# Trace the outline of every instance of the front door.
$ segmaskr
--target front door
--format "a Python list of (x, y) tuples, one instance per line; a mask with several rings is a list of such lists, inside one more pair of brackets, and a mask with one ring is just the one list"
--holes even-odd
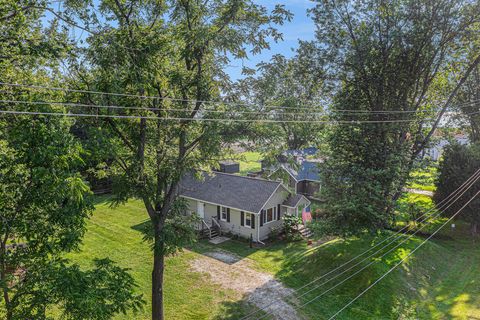
[(204, 203), (198, 201), (197, 204), (197, 213), (201, 219), (204, 219)]

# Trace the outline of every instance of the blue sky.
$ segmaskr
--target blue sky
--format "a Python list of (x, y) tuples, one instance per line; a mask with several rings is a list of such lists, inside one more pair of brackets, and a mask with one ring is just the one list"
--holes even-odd
[(272, 56), (276, 54), (281, 54), (287, 57), (291, 57), (294, 53), (292, 49), (298, 47), (298, 40), (314, 40), (315, 26), (311, 18), (307, 16), (307, 9), (312, 8), (315, 4), (309, 0), (285, 0), (281, 1), (265, 0), (256, 0), (257, 3), (266, 7), (267, 9), (272, 10), (276, 4), (284, 4), (287, 10), (293, 13), (294, 16), (291, 22), (288, 22), (282, 26), (278, 26), (279, 31), (283, 33), (283, 41), (276, 43), (271, 42), (271, 50), (265, 50), (260, 54), (253, 56), (250, 55), (248, 60), (236, 60), (232, 61), (226, 71), (231, 77), (234, 80), (241, 78), (242, 65), (253, 69), (259, 63), (263, 61), (269, 61)]
[[(272, 48), (263, 51), (259, 54), (255, 55), (249, 55), (248, 59), (238, 60), (232, 60), (228, 67), (227, 66), (226, 71), (231, 77), (233, 81), (243, 77), (241, 73), (243, 65), (250, 68), (255, 68), (257, 64), (263, 61), (269, 61), (274, 54), (281, 54), (289, 58), (294, 55), (292, 48), (298, 47), (298, 40), (312, 40), (314, 37), (315, 26), (312, 20), (307, 14), (307, 10), (313, 7), (314, 3), (310, 0), (283, 0), (279, 1), (269, 0), (253, 0), (258, 4), (264, 6), (270, 11), (278, 4), (283, 4), (287, 10), (294, 14), (292, 21), (288, 22), (281, 26), (277, 26), (278, 30), (283, 34), (283, 41), (276, 43), (272, 40), (270, 44)], [(86, 38), (86, 34), (80, 30), (74, 28), (71, 32), (76, 39)], [(52, 4), (53, 9), (59, 11), (62, 9), (61, 2)], [(52, 14), (47, 11), (44, 20), (47, 21), (53, 18)]]

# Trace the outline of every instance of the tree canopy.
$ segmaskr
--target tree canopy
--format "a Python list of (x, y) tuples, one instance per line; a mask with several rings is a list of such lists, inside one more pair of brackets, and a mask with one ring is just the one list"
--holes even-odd
[(151, 119), (119, 120), (108, 118), (85, 121), (85, 127), (95, 128), (85, 141), (103, 141), (98, 147), (106, 158), (114, 160), (108, 171), (113, 180), (113, 190), (118, 204), (133, 196), (142, 199), (151, 224), (147, 237), (153, 240), (154, 258), (152, 276), (152, 319), (163, 319), (163, 275), (165, 255), (172, 254), (194, 239), (193, 222), (184, 217), (184, 206), (178, 197), (180, 180), (186, 172), (211, 168), (223, 153), (222, 144), (236, 134), (227, 121), (191, 121), (206, 115), (211, 119), (224, 119), (229, 116), (211, 111), (226, 111), (226, 105), (205, 102), (219, 99), (231, 83), (222, 69), (231, 57), (242, 58), (268, 48), (270, 39), (277, 40), (281, 37), (274, 26), (290, 18), (289, 12), (279, 5), (271, 12), (249, 0), (211, 1), (205, 4), (197, 1), (124, 1), (105, 1), (87, 15), (82, 14), (96, 4), (89, 2), (70, 6), (69, 14), (90, 28), (91, 33), (87, 38), (88, 47), (77, 49), (78, 58), (73, 65), (72, 84), (80, 88), (108, 92), (121, 92), (129, 96), (83, 94), (78, 98), (93, 105), (117, 105), (125, 108), (114, 110), (102, 110), (92, 107), (92, 113), (147, 116)]
[[(93, 209), (91, 193), (79, 170), (83, 163), (83, 150), (81, 144), (70, 132), (74, 121), (65, 117), (31, 116), (1, 114), (0, 119), (0, 286), (2, 293), (2, 315), (7, 319), (50, 319), (52, 309), (57, 309), (66, 319), (108, 319), (120, 312), (141, 307), (141, 297), (134, 294), (135, 283), (126, 270), (117, 267), (109, 260), (97, 260), (91, 269), (82, 269), (65, 258), (65, 254), (78, 249), (85, 230), (85, 224)], [(40, 18), (44, 2), (20, 1), (4, 1), (0, 7), (2, 38), (0, 42), (0, 78), (3, 83), (27, 83), (58, 86), (62, 78), (58, 60), (69, 52), (70, 46), (65, 33), (57, 29), (55, 24), (45, 27), (41, 25)], [(17, 103), (5, 103), (1, 110), (27, 112), (31, 111), (64, 112), (64, 107), (47, 103), (38, 106), (37, 101), (63, 101), (64, 95), (58, 92), (41, 92), (13, 87), (3, 87), (2, 99), (21, 102)]]
[[(358, 232), (365, 229), (373, 230), (387, 226), (394, 220), (394, 205), (402, 192), (414, 162), (429, 142), (444, 113), (465, 80), (480, 61), (475, 43), (478, 33), (470, 32), (478, 26), (479, 6), (477, 2), (463, 1), (405, 1), (395, 2), (375, 1), (363, 2), (342, 0), (320, 2), (312, 11), (317, 28), (316, 40), (319, 54), (326, 62), (336, 89), (332, 105), (333, 119), (352, 122), (348, 125), (339, 125), (332, 130), (329, 139), (330, 150), (329, 158), (324, 167), (325, 196), (330, 210), (329, 220), (337, 232), (343, 233)], [(451, 88), (444, 84), (453, 65), (463, 65)], [(369, 121), (372, 123), (356, 123), (356, 121)], [(472, 44), (465, 48), (464, 43)]]

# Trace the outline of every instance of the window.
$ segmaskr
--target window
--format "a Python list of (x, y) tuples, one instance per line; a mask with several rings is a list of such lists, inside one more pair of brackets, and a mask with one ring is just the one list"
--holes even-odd
[(226, 221), (227, 219), (227, 208), (225, 207), (221, 207), (221, 219), (222, 221)]
[(273, 207), (266, 210), (264, 222), (267, 223), (271, 222), (275, 220), (276, 220), (277, 213), (276, 211), (276, 207)]
[(253, 216), (249, 213), (245, 213), (245, 226), (247, 226), (251, 227), (252, 217)]

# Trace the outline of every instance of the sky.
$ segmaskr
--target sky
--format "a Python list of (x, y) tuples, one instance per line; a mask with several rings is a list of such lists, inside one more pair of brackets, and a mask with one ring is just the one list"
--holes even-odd
[[(270, 44), (271, 48), (256, 55), (249, 54), (248, 59), (238, 60), (232, 60), (225, 70), (230, 76), (233, 81), (237, 80), (243, 77), (241, 73), (243, 66), (254, 69), (258, 63), (269, 61), (274, 54), (281, 54), (289, 58), (294, 55), (294, 48), (298, 47), (298, 40), (313, 40), (314, 36), (315, 26), (312, 20), (307, 14), (307, 10), (315, 5), (311, 0), (282, 0), (278, 1), (270, 0), (254, 0), (254, 2), (265, 7), (270, 11), (278, 4), (283, 4), (293, 15), (292, 20), (282, 25), (278, 25), (277, 28), (283, 35), (283, 41), (275, 43), (271, 38)], [(73, 28), (71, 33), (77, 40), (84, 39), (87, 35), (83, 31)], [(61, 12), (62, 8), (61, 1), (52, 4), (52, 9)], [(47, 11), (43, 22), (51, 20), (54, 16)]]
[(314, 40), (315, 26), (311, 18), (307, 14), (307, 9), (312, 8), (315, 4), (309, 0), (285, 0), (281, 1), (265, 0), (256, 0), (255, 2), (266, 7), (270, 11), (274, 8), (276, 4), (284, 4), (286, 9), (294, 14), (292, 21), (286, 23), (282, 26), (277, 26), (278, 30), (283, 34), (283, 41), (276, 43), (272, 41), (270, 50), (264, 50), (259, 54), (254, 56), (250, 55), (248, 60), (233, 60), (226, 69), (233, 81), (243, 77), (241, 74), (242, 66), (253, 68), (259, 63), (269, 61), (274, 54), (281, 54), (289, 58), (294, 55), (292, 48), (298, 47), (298, 40)]

